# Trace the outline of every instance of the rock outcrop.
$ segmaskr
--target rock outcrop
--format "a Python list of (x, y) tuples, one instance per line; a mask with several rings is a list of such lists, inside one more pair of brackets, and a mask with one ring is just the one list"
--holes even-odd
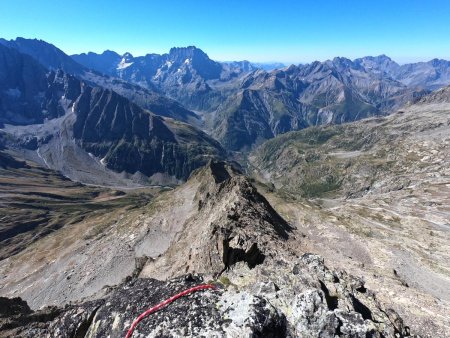
[(192, 174), (202, 179), (196, 194), (198, 209), (195, 215), (185, 223), (182, 230), (177, 236), (177, 240), (162, 257), (149, 261), (143, 270), (142, 275), (163, 278), (174, 276), (184, 273), (203, 273), (217, 276), (229, 269), (237, 263), (241, 262), (252, 268), (262, 263), (269, 257), (274, 258), (283, 247), (292, 229), (289, 225), (270, 205), (263, 196), (259, 194), (247, 178), (223, 162), (210, 162), (207, 166)]
[[(276, 266), (266, 265), (256, 274), (243, 267), (238, 268), (235, 274), (217, 283), (217, 290), (198, 292), (182, 298), (142, 320), (135, 330), (133, 336), (148, 337), (179, 337), (183, 336), (232, 337), (359, 337), (410, 337), (409, 329), (394, 311), (382, 308), (372, 293), (365, 288), (363, 281), (350, 276), (345, 273), (328, 270), (319, 256), (307, 254), (293, 261), (280, 260)], [(33, 313), (21, 299), (0, 299), (5, 304), (0, 317), (0, 335), (20, 337), (124, 337), (132, 322), (142, 312), (181, 291), (204, 282), (200, 275), (187, 275), (164, 282), (153, 279), (132, 279), (115, 288), (110, 288), (102, 299), (68, 305), (64, 308), (46, 308)]]

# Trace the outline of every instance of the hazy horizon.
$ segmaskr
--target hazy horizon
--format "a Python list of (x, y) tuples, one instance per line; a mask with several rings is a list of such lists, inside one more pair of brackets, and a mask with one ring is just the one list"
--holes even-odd
[(108, 49), (122, 54), (128, 52), (136, 56), (152, 53), (167, 53), (171, 47), (194, 45), (206, 52), (212, 59), (220, 61), (241, 60), (265, 63), (280, 62), (286, 64), (309, 63), (316, 60), (322, 61), (339, 56), (355, 59), (359, 57), (385, 54), (400, 64), (421, 61), (428, 61), (434, 58), (450, 59), (450, 22), (446, 16), (450, 11), (450, 2), (441, 0), (427, 1), (410, 0), (406, 6), (403, 1), (380, 0), (375, 4), (349, 1), (320, 0), (311, 3), (283, 0), (276, 4), (251, 0), (244, 2), (232, 0), (225, 4), (200, 0), (194, 3), (187, 1), (175, 1), (168, 5), (160, 1), (144, 2), (135, 0), (126, 2), (100, 0), (93, 3), (83, 0), (75, 2), (50, 0), (35, 2), (17, 0), (13, 2), (0, 2), (0, 31), (3, 38), (12, 40), (18, 36), (41, 39), (53, 44), (68, 54), (77, 54), (90, 51), (100, 53)]
[[(297, 61), (265, 60), (255, 60), (246, 58), (236, 59), (221, 59), (212, 55), (203, 47), (194, 45), (195, 47), (200, 49), (207, 54), (209, 58), (215, 61), (226, 63), (231, 62), (248, 61), (252, 63), (263, 64), (271, 64), (280, 63), (285, 65), (285, 66), (311, 63), (316, 61), (323, 62), (329, 60), (331, 60), (336, 57), (344, 57), (353, 60), (365, 57), (374, 57), (384, 55), (388, 57), (400, 65), (405, 64), (419, 62), (427, 62), (437, 58), (450, 61), (450, 57), (434, 57), (426, 58), (412, 57), (407, 59), (402, 62), (401, 60), (393, 58), (388, 53), (384, 53), (373, 55), (366, 54), (353, 57), (349, 57), (346, 55), (335, 55), (331, 57), (323, 59), (311, 59), (307, 61)], [(166, 50), (158, 51), (150, 51), (143, 53), (134, 53), (130, 51), (123, 51), (114, 50), (109, 48), (104, 50), (88, 50), (71, 53), (63, 49), (58, 45), (50, 41), (37, 37), (31, 37), (17, 36), (12, 38), (1, 36), (0, 37), (9, 40), (14, 40), (18, 38), (42, 40), (46, 42), (54, 45), (59, 48), (68, 55), (87, 53), (92, 52), (97, 54), (101, 54), (106, 51), (110, 51), (115, 52), (120, 55), (124, 55), (125, 53), (129, 53), (136, 57), (144, 56), (147, 54), (165, 54), (169, 52), (170, 48), (176, 47), (180, 48), (184, 47), (188, 47), (188, 45), (184, 46), (173, 46)]]

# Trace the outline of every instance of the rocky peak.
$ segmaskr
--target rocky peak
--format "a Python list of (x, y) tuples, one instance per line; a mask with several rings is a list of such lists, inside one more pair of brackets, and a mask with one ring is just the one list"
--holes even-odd
[(380, 54), (382, 55), (374, 56), (368, 56), (354, 60), (357, 61), (369, 61), (374, 62), (378, 64), (395, 63), (392, 59), (384, 54)]
[(333, 64), (343, 67), (347, 67), (350, 68), (354, 66), (353, 61), (347, 58), (343, 57), (335, 57), (332, 61)]
[(384, 73), (392, 77), (396, 71), (397, 72), (400, 67), (397, 63), (387, 56), (383, 54), (378, 56), (372, 57), (374, 56), (368, 56), (354, 60), (355, 63), (363, 67), (369, 72)]
[(45, 93), (45, 99), (42, 104), (46, 118), (56, 118), (65, 115), (67, 109), (71, 107), (76, 99), (78, 98), (82, 91), (83, 83), (75, 77), (66, 73), (61, 70), (51, 71), (47, 76), (48, 87)]
[(52, 70), (62, 69), (66, 72), (73, 74), (82, 74), (85, 70), (85, 68), (79, 64), (61, 50), (55, 46), (42, 40), (20, 38), (20, 37), (15, 40), (2, 40), (0, 43), (15, 49), (24, 54), (30, 55), (45, 67)]
[(76, 100), (81, 93), (82, 89), (84, 85), (81, 81), (74, 76), (66, 73), (61, 70), (51, 71), (47, 76), (48, 81), (49, 85), (49, 89), (57, 89), (63, 92), (63, 97), (68, 100), (72, 101)]
[(197, 58), (205, 60), (210, 60), (207, 54), (205, 53), (200, 49), (194, 46), (190, 46), (186, 47), (175, 47), (171, 48), (168, 55), (171, 60), (178, 62), (183, 62), (187, 59), (192, 59)]
[(215, 79), (219, 78), (222, 71), (222, 66), (221, 64), (210, 59), (206, 53), (199, 49), (194, 46), (188, 46), (190, 47), (178, 48), (172, 48), (168, 55), (168, 60), (174, 64), (187, 66), (188, 68), (191, 67), (195, 70), (197, 74), (201, 76), (203, 80)]
[(240, 174), (238, 170), (223, 162), (210, 161), (207, 166), (197, 171), (191, 176), (190, 181), (196, 181), (200, 183), (195, 196), (198, 211), (196, 215), (185, 224), (183, 229), (178, 236), (179, 240), (171, 246), (164, 256), (154, 261), (149, 262), (142, 272), (144, 276), (158, 276), (163, 278), (178, 276), (181, 272), (204, 273), (218, 276), (238, 263), (243, 263), (249, 268), (253, 268), (267, 260), (274, 259), (293, 228), (274, 210), (263, 196), (259, 194), (248, 178)]
[(344, 57), (335, 57), (329, 64), (329, 66), (337, 72), (338, 76), (338, 77), (343, 75), (347, 76), (351, 76), (352, 72), (355, 71), (360, 71), (365, 72), (365, 68), (356, 62)]
[(450, 62), (446, 60), (440, 59), (435, 58), (435, 59), (430, 60), (428, 63), (432, 66), (436, 68), (445, 67), (445, 68), (449, 68), (450, 66)]
[(132, 54), (128, 52), (124, 53), (122, 56), (122, 60), (125, 62), (132, 62), (134, 58)]
[[(117, 53), (117, 52), (109, 50), (105, 50), (101, 55), (108, 57), (114, 57), (116, 58), (121, 56)], [(97, 55), (96, 53), (90, 52), (89, 51), (88, 55)]]
[(239, 73), (251, 72), (261, 68), (256, 66), (252, 63), (246, 60), (242, 61), (238, 61), (226, 62), (222, 64), (226, 65), (231, 68), (231, 70), (235, 71)]
[(214, 182), (214, 184), (218, 184), (223, 182), (228, 179), (242, 173), (238, 172), (233, 166), (232, 168), (230, 164), (220, 161), (210, 161), (207, 165), (199, 170), (199, 172), (194, 172), (193, 175), (201, 175), (204, 177), (208, 177), (204, 180), (207, 182)]
[(92, 52), (84, 53), (76, 55), (71, 55), (71, 58), (82, 65), (92, 70), (95, 70), (104, 74), (113, 75), (122, 57), (117, 53), (111, 50), (107, 50), (100, 54)]

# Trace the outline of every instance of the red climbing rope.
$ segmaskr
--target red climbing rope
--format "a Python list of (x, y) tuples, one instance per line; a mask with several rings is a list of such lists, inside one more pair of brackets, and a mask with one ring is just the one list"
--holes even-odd
[(134, 330), (140, 321), (147, 316), (153, 313), (158, 311), (162, 308), (166, 306), (179, 298), (200, 290), (212, 289), (216, 289), (216, 286), (209, 284), (203, 284), (188, 289), (181, 292), (175, 295), (153, 307), (147, 310), (140, 315), (135, 319), (127, 333), (125, 338), (131, 338)]

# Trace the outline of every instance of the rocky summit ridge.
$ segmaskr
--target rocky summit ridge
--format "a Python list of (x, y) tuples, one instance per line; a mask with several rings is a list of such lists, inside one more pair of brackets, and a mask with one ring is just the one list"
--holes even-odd
[(156, 276), (160, 278), (174, 277), (181, 273), (206, 273), (217, 277), (237, 263), (242, 262), (251, 268), (262, 263), (268, 258), (277, 256), (277, 252), (283, 247), (292, 229), (270, 205), (263, 196), (259, 194), (247, 178), (225, 163), (211, 161), (207, 166), (194, 173), (194, 177), (201, 177), (201, 181), (195, 196), (197, 211), (195, 215), (186, 221), (182, 231), (177, 235), (178, 240), (170, 247), (163, 257), (149, 261), (142, 271), (141, 276)]
[[(217, 284), (217, 290), (196, 293), (176, 301), (162, 310), (142, 321), (135, 331), (135, 335), (148, 337), (173, 336), (242, 337), (410, 337), (409, 329), (395, 311), (383, 307), (372, 292), (366, 288), (362, 279), (353, 277), (345, 272), (331, 270), (326, 267), (322, 258), (316, 255), (302, 253), (291, 244), (297, 243), (295, 230), (283, 219), (257, 191), (250, 181), (232, 167), (222, 162), (210, 162), (206, 167), (196, 171), (185, 185), (178, 188), (178, 198), (184, 189), (190, 193), (185, 196), (192, 201), (184, 204), (199, 212), (193, 217), (188, 211), (180, 228), (173, 233), (167, 249), (149, 256), (135, 256), (136, 268), (116, 286), (103, 288), (83, 300), (75, 300), (67, 306), (49, 307), (33, 311), (20, 298), (0, 299), (3, 305), (0, 315), (0, 336), (28, 337), (32, 336), (49, 337), (123, 337), (134, 319), (142, 312), (180, 291), (205, 282)], [(126, 246), (135, 248), (137, 254), (154, 227), (143, 228), (142, 221), (145, 217), (145, 208), (136, 211), (141, 219), (139, 227), (113, 227), (88, 246), (80, 245), (85, 251), (95, 246), (99, 249), (119, 232), (127, 239)], [(78, 284), (77, 269), (89, 274), (89, 262), (85, 261), (81, 267), (72, 266), (71, 278), (63, 280), (67, 289)], [(173, 192), (167, 192), (163, 200), (174, 197)], [(30, 275), (30, 280), (22, 282), (37, 284)], [(158, 223), (158, 216), (151, 219)], [(106, 261), (96, 263), (109, 265)], [(116, 246), (116, 255), (121, 255)]]

